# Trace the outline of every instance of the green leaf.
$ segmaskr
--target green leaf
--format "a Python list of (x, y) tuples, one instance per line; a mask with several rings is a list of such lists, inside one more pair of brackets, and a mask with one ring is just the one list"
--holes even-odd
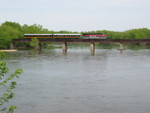
[(2, 94), (5, 96), (9, 96), (9, 94), (7, 93)]
[(13, 110), (17, 108), (17, 107), (13, 105), (12, 104), (9, 108), (8, 112), (6, 113), (13, 113), (15, 111)]
[(12, 85), (17, 85), (17, 83), (15, 82), (11, 82)]
[(0, 110), (2, 111), (6, 111), (7, 108), (3, 108), (3, 109)]

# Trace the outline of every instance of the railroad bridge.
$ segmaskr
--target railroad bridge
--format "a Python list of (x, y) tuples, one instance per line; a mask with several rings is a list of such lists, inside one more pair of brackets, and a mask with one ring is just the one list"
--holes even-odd
[[(119, 43), (119, 49), (120, 51), (124, 50), (124, 44), (127, 43), (150, 43), (150, 39), (56, 39), (46, 38), (42, 38), (40, 39), (39, 40), (39, 50), (41, 50), (42, 44), (40, 43), (52, 43), (52, 42), (56, 43), (54, 42), (58, 43), (62, 43), (62, 48), (64, 53), (68, 52), (67, 51), (67, 43), (90, 43), (91, 56), (92, 55), (96, 54), (95, 53), (95, 43)], [(13, 39), (13, 44), (20, 42), (31, 42), (31, 38), (26, 39), (28, 38), (24, 39)]]

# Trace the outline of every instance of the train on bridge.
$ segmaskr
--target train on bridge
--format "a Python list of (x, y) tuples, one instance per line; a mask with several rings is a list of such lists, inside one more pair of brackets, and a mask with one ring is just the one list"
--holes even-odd
[(24, 34), (24, 38), (46, 38), (61, 39), (107, 39), (108, 37), (109, 36), (103, 33), (84, 33), (82, 34)]

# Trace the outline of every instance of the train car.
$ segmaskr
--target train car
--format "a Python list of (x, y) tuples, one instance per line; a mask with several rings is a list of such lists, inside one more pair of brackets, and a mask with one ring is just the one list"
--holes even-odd
[(82, 38), (83, 39), (105, 39), (109, 36), (103, 33), (83, 33)]
[(81, 36), (81, 34), (53, 34), (53, 38), (58, 38), (69, 39), (73, 39), (71, 38), (75, 39), (79, 39)]
[(53, 38), (53, 34), (24, 34), (24, 38)]
[(78, 40), (81, 36), (81, 34), (24, 34), (24, 38), (55, 38), (53, 39), (58, 38), (63, 38), (65, 39), (68, 38), (66, 39), (71, 38), (78, 38)]

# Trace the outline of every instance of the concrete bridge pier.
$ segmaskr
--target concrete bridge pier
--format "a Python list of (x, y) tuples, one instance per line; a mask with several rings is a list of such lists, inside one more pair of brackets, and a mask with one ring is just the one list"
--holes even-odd
[(90, 46), (91, 55), (94, 56), (95, 54), (95, 44), (93, 43), (91, 43)]
[(67, 52), (67, 44), (68, 43), (64, 42), (62, 44), (62, 49), (64, 54), (68, 53)]
[(125, 50), (124, 45), (123, 43), (120, 43), (119, 46), (120, 53), (123, 53), (123, 50)]
[(125, 44), (121, 43), (119, 45), (119, 50), (125, 50), (124, 45)]
[(14, 49), (14, 43), (11, 43), (9, 47), (10, 49)]

